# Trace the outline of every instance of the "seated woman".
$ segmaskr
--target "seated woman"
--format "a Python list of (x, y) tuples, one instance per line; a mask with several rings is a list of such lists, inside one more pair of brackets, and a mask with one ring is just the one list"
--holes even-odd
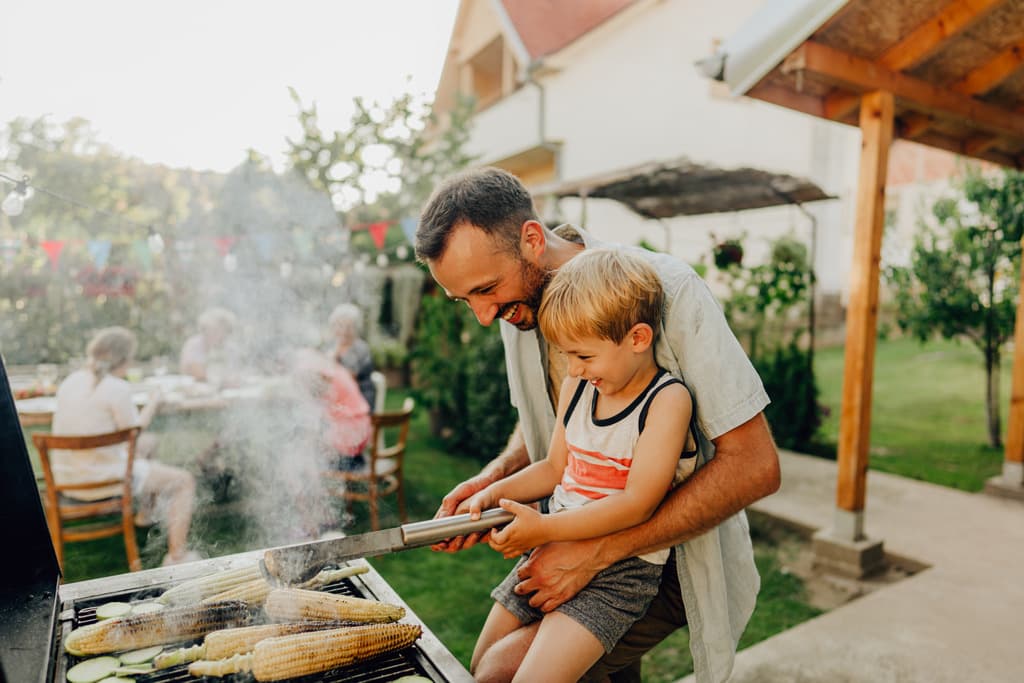
[[(154, 416), (160, 401), (159, 392), (152, 393), (141, 415), (133, 402), (131, 385), (124, 379), (137, 347), (136, 335), (122, 326), (99, 330), (87, 346), (87, 367), (70, 374), (58, 387), (51, 431), (56, 435), (89, 435), (106, 433), (137, 426), (146, 428)], [(138, 440), (132, 480), (133, 494), (140, 504), (135, 523), (145, 525), (151, 516), (163, 522), (167, 530), (168, 551), (163, 563), (167, 565), (200, 559), (196, 553), (188, 551), (186, 543), (194, 506), (195, 484), (193, 476), (183, 469), (150, 460), (156, 446), (156, 437), (144, 432)], [(53, 452), (54, 477), (62, 484), (123, 477), (128, 448), (121, 445), (85, 451)], [(117, 495), (119, 486), (111, 489), (94, 489), (66, 494), (86, 501)]]
[(346, 471), (358, 470), (366, 464), (362, 454), (371, 436), (370, 409), (351, 373), (314, 349), (301, 349), (296, 353), (294, 368), (296, 379), (309, 395), (319, 401), (322, 409), (323, 440), (330, 450), (339, 457), (339, 468)]
[(225, 378), (223, 374), (230, 359), (226, 357), (225, 344), (237, 325), (237, 318), (232, 312), (223, 308), (216, 307), (205, 310), (198, 318), (199, 332), (187, 339), (182, 349), (180, 359), (180, 372), (189, 375), (200, 381), (221, 384)]
[(329, 317), (328, 324), (334, 343), (330, 353), (336, 362), (348, 370), (354, 378), (371, 411), (375, 409), (376, 389), (371, 378), (374, 367), (369, 345), (360, 337), (363, 320), (363, 315), (358, 307), (350, 303), (343, 303), (334, 308)]

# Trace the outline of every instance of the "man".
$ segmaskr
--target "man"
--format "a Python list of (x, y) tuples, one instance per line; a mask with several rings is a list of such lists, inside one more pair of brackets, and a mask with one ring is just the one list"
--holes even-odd
[[(520, 570), (519, 594), (533, 593), (530, 604), (548, 612), (577, 593), (595, 574), (621, 559), (674, 546), (673, 559), (667, 563), (660, 591), (648, 612), (589, 673), (585, 680), (639, 681), (639, 658), (676, 628), (688, 624), (697, 681), (725, 681), (731, 671), (736, 644), (753, 609), (759, 584), (743, 508), (778, 489), (780, 479), (778, 456), (762, 413), (769, 397), (706, 286), (692, 269), (671, 256), (620, 246), (642, 255), (656, 268), (666, 293), (666, 310), (655, 351), (658, 364), (685, 382), (694, 396), (702, 468), (672, 493), (646, 523), (602, 538), (542, 546)], [(478, 475), (459, 485), (443, 499), (438, 517), (466, 511), (465, 500), (493, 482), (545, 457), (554, 422), (555, 393), (566, 373), (565, 360), (549, 350), (536, 328), (536, 311), (550, 275), (584, 248), (609, 247), (570, 225), (550, 231), (539, 221), (528, 191), (514, 176), (495, 168), (481, 168), (455, 175), (437, 188), (424, 209), (416, 239), (417, 255), (450, 298), (466, 303), (485, 327), (500, 318), (511, 397), (519, 412), (519, 422), (505, 450)], [(521, 629), (493, 646), (503, 653), (504, 670), (473, 671), (478, 680), (510, 680), (536, 631)], [(450, 553), (470, 547), (483, 538), (478, 534), (435, 546)]]

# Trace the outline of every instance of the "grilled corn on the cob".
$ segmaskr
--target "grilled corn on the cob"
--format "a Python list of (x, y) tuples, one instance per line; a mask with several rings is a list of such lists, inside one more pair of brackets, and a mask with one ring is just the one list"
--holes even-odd
[(171, 608), (156, 612), (105, 620), (76, 629), (69, 634), (65, 642), (65, 650), (74, 655), (102, 654), (116, 651), (131, 650), (197, 638), (215, 630), (249, 624), (255, 615), (245, 602), (237, 601), (218, 603)]
[(258, 682), (276, 681), (299, 676), (318, 673), (364, 660), (411, 645), (423, 633), (419, 625), (393, 623), (389, 624), (370, 624), (316, 632), (269, 638), (259, 642), (251, 654), (237, 655), (228, 659), (192, 662), (188, 671), (195, 676), (222, 676), (234, 673), (252, 672)]
[(163, 669), (199, 660), (218, 660), (228, 658), (234, 655), (251, 652), (257, 643), (267, 638), (292, 634), (357, 625), (355, 622), (317, 621), (304, 621), (275, 624), (267, 624), (218, 630), (206, 635), (202, 644), (173, 650), (159, 655), (154, 659), (155, 669)]
[(404, 608), (379, 601), (294, 588), (273, 589), (265, 600), (264, 610), (271, 619), (284, 621), (304, 619), (321, 620), (346, 620), (364, 622), (390, 622), (400, 620), (405, 614)]
[(229, 600), (241, 600), (251, 605), (259, 606), (263, 604), (268, 594), (272, 588), (268, 582), (262, 578), (258, 578), (253, 580), (238, 584), (229, 589), (205, 599), (201, 602), (208, 603)]
[(188, 580), (165, 591), (157, 600), (162, 603), (172, 605), (192, 604), (197, 603), (204, 599), (230, 589), (236, 586), (262, 577), (258, 564), (233, 570), (222, 571)]

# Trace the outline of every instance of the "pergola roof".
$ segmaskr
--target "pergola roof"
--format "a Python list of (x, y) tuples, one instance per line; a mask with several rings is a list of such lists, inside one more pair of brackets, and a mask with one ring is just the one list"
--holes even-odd
[(1024, 0), (790, 0), (767, 3), (749, 22), (721, 45), (715, 55), (699, 64), (706, 74), (729, 83), (735, 94), (743, 94), (821, 117), (857, 125), (861, 94), (878, 90), (895, 95), (895, 136), (1015, 168), (1024, 166), (1024, 31)]
[(684, 215), (695, 215), (760, 208), (785, 204), (800, 203), (833, 198), (816, 185), (807, 180), (786, 174), (748, 168), (726, 170), (696, 163), (684, 158), (669, 161), (648, 163), (588, 178), (547, 185), (533, 189), (536, 196), (566, 197), (571, 196), (605, 198), (617, 200), (642, 216), (655, 219)]

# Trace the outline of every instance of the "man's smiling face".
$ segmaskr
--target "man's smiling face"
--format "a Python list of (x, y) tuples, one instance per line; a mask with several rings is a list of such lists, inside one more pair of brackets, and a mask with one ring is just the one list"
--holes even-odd
[(440, 258), (429, 261), (428, 266), (433, 277), (452, 299), (463, 301), (471, 308), (481, 325), (488, 326), (496, 319), (502, 319), (522, 330), (534, 329), (537, 324), (537, 313), (544, 288), (552, 275), (539, 266), (539, 254), (544, 249), (536, 250), (536, 232), (522, 242), (519, 254), (512, 253), (487, 233), (469, 224), (463, 223), (453, 229), (444, 252)]

